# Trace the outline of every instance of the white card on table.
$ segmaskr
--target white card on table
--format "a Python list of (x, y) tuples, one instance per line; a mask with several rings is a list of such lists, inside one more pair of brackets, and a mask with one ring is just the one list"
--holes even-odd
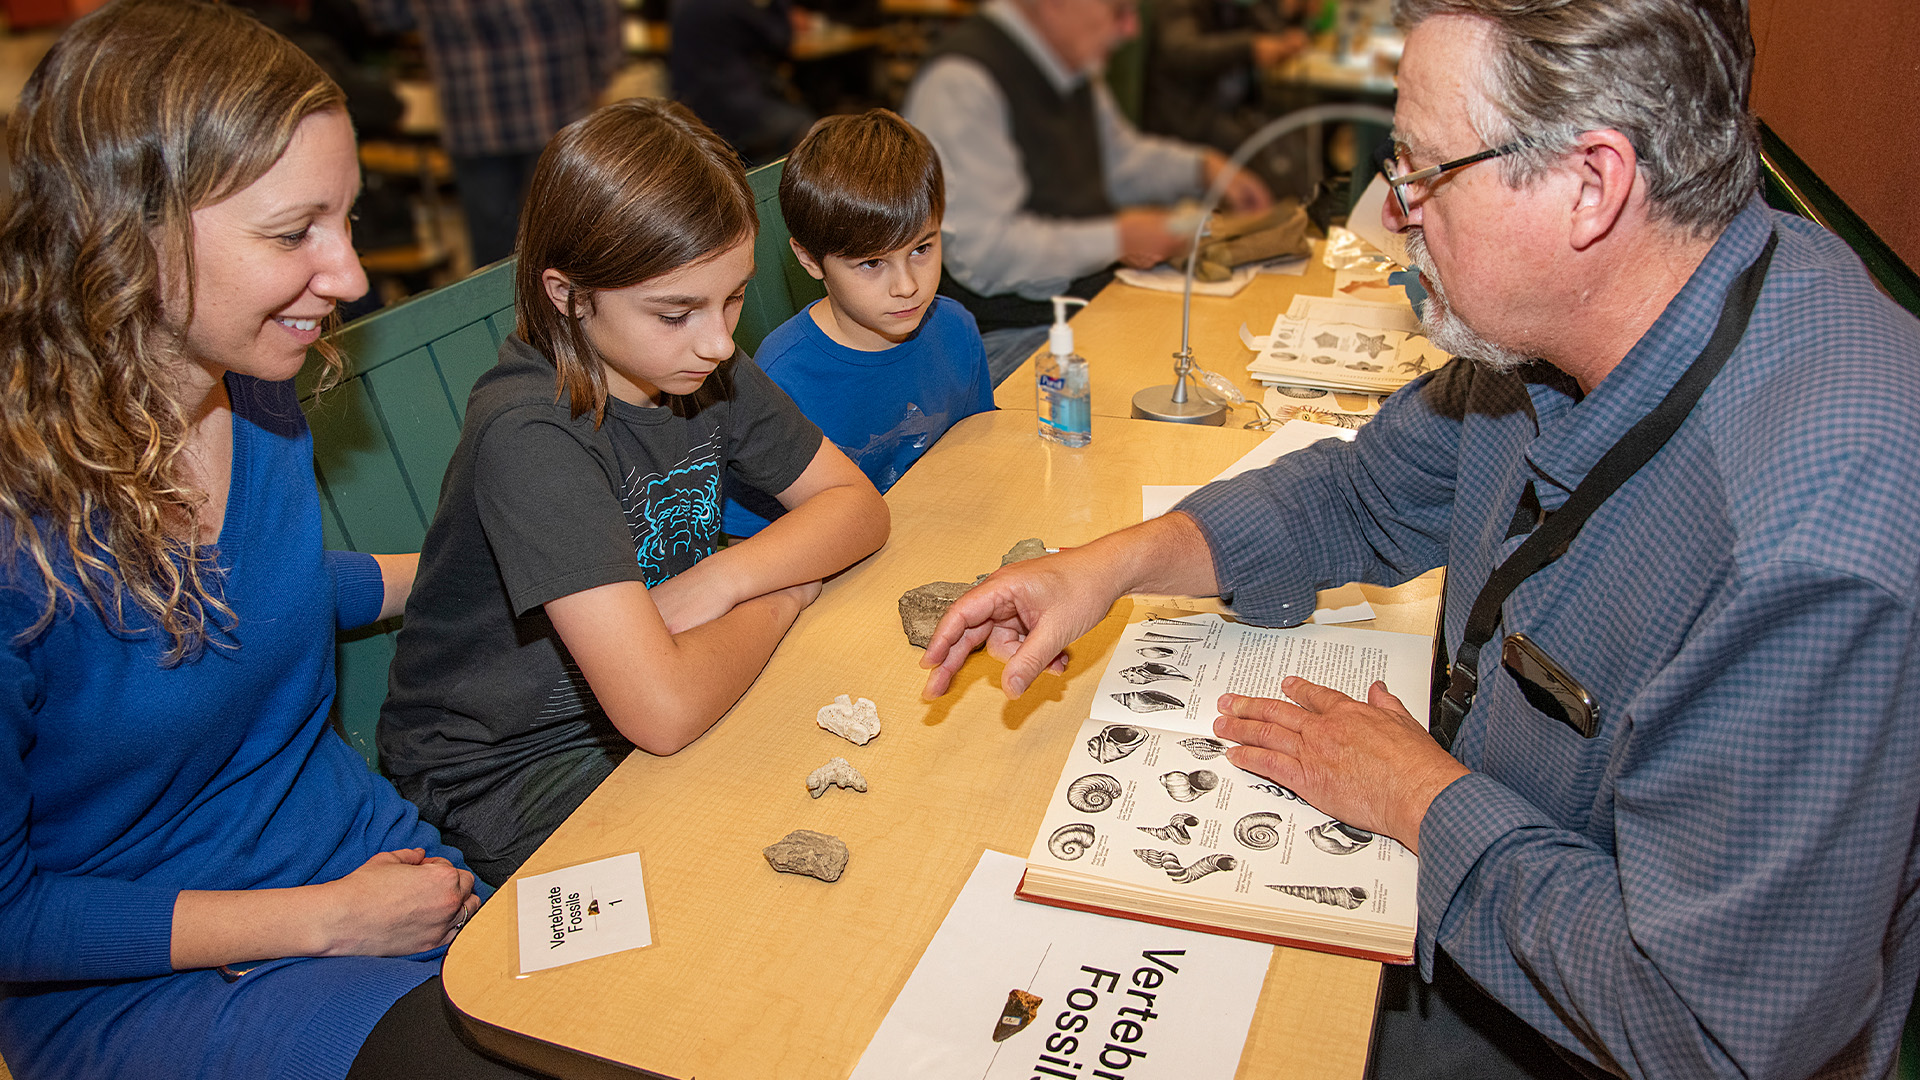
[(585, 959), (650, 945), (652, 938), (639, 854), (629, 853), (523, 878), (516, 882), (521, 975)]

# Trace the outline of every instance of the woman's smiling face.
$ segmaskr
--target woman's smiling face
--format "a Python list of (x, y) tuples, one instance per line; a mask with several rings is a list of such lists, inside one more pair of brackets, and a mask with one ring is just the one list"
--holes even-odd
[[(361, 182), (354, 136), (345, 112), (331, 110), (310, 115), (299, 124), (285, 152), (267, 172), (241, 191), (192, 212), (194, 311), (183, 337), (188, 359), (216, 376), (229, 370), (275, 382), (294, 377), (304, 362), (307, 348), (319, 338), (323, 321), (339, 302), (355, 299), (367, 291), (367, 281), (352, 246), (349, 216)], [(163, 291), (172, 304), (176, 291), (167, 286), (167, 260), (162, 256)]]

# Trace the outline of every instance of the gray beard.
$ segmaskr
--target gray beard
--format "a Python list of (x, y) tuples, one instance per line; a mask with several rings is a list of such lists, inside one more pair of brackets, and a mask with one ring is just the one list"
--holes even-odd
[(1416, 227), (1405, 232), (1405, 242), (1409, 259), (1422, 274), (1428, 295), (1421, 314), (1421, 322), (1430, 341), (1441, 350), (1467, 359), (1489, 370), (1510, 373), (1532, 362), (1533, 357), (1491, 342), (1467, 325), (1452, 309), (1446, 298), (1445, 286), (1432, 262), (1425, 244), (1422, 230)]

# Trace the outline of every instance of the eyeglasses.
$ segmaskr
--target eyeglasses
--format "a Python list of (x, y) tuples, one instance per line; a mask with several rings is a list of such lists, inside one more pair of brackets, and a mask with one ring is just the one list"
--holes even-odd
[(1509, 154), (1521, 148), (1521, 144), (1517, 142), (1479, 152), (1416, 171), (1403, 171), (1405, 151), (1396, 148), (1394, 156), (1380, 163), (1379, 172), (1388, 182), (1403, 215), (1410, 216), (1412, 207), (1421, 203), (1432, 193), (1432, 181), (1443, 175), (1482, 161)]

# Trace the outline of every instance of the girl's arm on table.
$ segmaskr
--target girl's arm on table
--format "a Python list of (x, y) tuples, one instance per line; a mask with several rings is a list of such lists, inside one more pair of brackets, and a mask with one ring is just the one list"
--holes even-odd
[(803, 474), (776, 497), (789, 511), (753, 537), (732, 544), (652, 590), (653, 600), (670, 631), (677, 633), (714, 619), (745, 600), (803, 582), (816, 581), (838, 572), (877, 550), (886, 541), (890, 528), (889, 509), (868, 478), (829, 440), (824, 439)]
[(670, 632), (648, 589), (638, 582), (615, 582), (546, 602), (545, 611), (609, 718), (625, 737), (642, 749), (659, 756), (675, 753), (707, 730), (749, 687), (798, 614), (820, 593), (820, 583), (808, 580), (736, 603), (718, 617), (679, 633)]

